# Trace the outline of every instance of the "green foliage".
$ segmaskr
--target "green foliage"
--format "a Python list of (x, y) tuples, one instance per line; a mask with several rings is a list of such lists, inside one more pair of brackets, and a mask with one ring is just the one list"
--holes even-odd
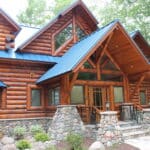
[(30, 148), (31, 148), (31, 144), (26, 140), (20, 140), (16, 143), (16, 147), (20, 150), (24, 150)]
[(100, 4), (95, 3), (92, 7), (90, 5), (90, 9), (94, 12), (96, 17), (99, 19), (102, 26), (117, 18), (118, 19), (120, 20), (128, 31), (131, 32), (137, 30), (137, 29), (140, 30), (144, 37), (150, 42), (150, 31), (149, 33), (150, 27), (150, 22), (149, 18), (150, 14), (149, 3), (150, 1), (148, 0), (110, 0), (104, 3), (106, 4), (100, 10), (100, 8), (96, 6)]
[(26, 132), (26, 128), (25, 127), (17, 126), (16, 126), (13, 131), (13, 133), (16, 139), (20, 139), (23, 138)]
[(45, 133), (37, 133), (34, 137), (36, 141), (39, 141), (44, 142), (49, 140), (49, 136)]
[(19, 22), (25, 25), (32, 26), (42, 26), (46, 23), (48, 18), (50, 18), (49, 14), (51, 13), (47, 13), (46, 0), (28, 0), (27, 3), (28, 1), (28, 5), (26, 9), (21, 12), (18, 16), (18, 18)]
[(30, 133), (31, 131), (32, 135), (36, 135), (35, 134), (44, 132), (42, 127), (39, 125), (32, 125), (30, 129)]
[(71, 145), (74, 150), (82, 150), (82, 146), (81, 146), (83, 141), (83, 137), (79, 134), (74, 133), (70, 133), (70, 135), (69, 133), (66, 139), (67, 142)]

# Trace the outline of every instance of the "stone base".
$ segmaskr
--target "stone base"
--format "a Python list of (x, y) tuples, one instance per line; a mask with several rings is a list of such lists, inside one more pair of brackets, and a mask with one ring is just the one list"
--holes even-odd
[(57, 110), (53, 118), (52, 123), (49, 129), (49, 133), (51, 137), (51, 139), (56, 141), (60, 141), (65, 139), (69, 133), (75, 133), (79, 134), (84, 135), (85, 128), (78, 112), (76, 108), (76, 106), (72, 105), (62, 105), (57, 107)]
[(12, 133), (13, 131), (11, 130), (17, 126), (23, 126), (27, 128), (28, 129), (33, 125), (37, 125), (37, 124), (42, 126), (45, 131), (47, 131), (51, 123), (52, 119), (52, 118), (47, 117), (44, 117), (40, 118), (27, 118), (11, 119), (0, 119), (0, 132), (3, 132), (4, 130), (4, 134), (9, 135), (7, 136), (12, 135)]
[(101, 142), (105, 145), (109, 145), (109, 146), (116, 143), (120, 143), (122, 141), (122, 137), (121, 133), (118, 128), (119, 128), (118, 122), (117, 113), (116, 111), (108, 111), (106, 112), (102, 112), (100, 113), (101, 117), (100, 123), (97, 136), (97, 140)]

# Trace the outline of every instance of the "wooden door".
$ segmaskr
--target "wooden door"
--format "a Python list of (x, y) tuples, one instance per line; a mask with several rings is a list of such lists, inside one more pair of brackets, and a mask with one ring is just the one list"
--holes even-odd
[(106, 109), (106, 102), (109, 102), (109, 87), (89, 87), (88, 96), (89, 105), (92, 106), (94, 106), (103, 111), (107, 110)]

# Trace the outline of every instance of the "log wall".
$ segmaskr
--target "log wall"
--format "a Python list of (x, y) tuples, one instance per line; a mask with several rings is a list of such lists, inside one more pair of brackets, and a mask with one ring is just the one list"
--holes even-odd
[(30, 63), (23, 64), (18, 62), (18, 64), (5, 63), (1, 62), (0, 65), (0, 80), (4, 82), (7, 86), (7, 88), (3, 90), (3, 102), (2, 107), (0, 110), (0, 118), (16, 118), (31, 117), (29, 118), (36, 117), (41, 117), (45, 116), (45, 111), (41, 109), (39, 111), (38, 109), (34, 111), (30, 110), (31, 111), (27, 110), (27, 89), (28, 85), (35, 85), (37, 79), (47, 71), (48, 67), (47, 65), (38, 64), (34, 64)]
[(13, 28), (11, 24), (7, 21), (6, 20), (0, 13), (0, 50), (5, 50), (9, 48), (13, 48), (14, 47), (14, 43), (13, 42), (9, 43), (6, 38), (7, 37), (11, 38), (12, 42), (15, 38), (15, 35), (12, 34), (17, 30)]
[[(136, 92), (135, 92), (134, 96), (131, 97), (133, 98), (129, 97), (131, 98), (130, 101), (136, 103), (136, 104), (140, 104), (140, 98), (139, 91), (141, 90), (145, 90), (146, 92), (147, 99), (147, 103), (149, 103), (150, 101), (150, 82), (148, 81), (144, 81), (140, 86)], [(132, 95), (135, 89), (137, 83), (130, 83), (129, 86), (130, 95)]]

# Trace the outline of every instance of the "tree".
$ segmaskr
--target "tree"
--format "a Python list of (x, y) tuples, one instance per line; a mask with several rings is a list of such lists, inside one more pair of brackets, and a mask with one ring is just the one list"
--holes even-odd
[(150, 16), (149, 0), (112, 0), (108, 2), (107, 2), (104, 8), (98, 9), (99, 8), (95, 5), (93, 10), (95, 10), (95, 14), (97, 14), (97, 17), (100, 21), (102, 26), (108, 23), (117, 18), (120, 20), (128, 31), (129, 32), (135, 31), (136, 30), (140, 30), (140, 31), (147, 40), (149, 43), (150, 41)]
[(50, 15), (48, 14), (46, 8), (47, 10), (46, 4), (46, 0), (27, 0), (28, 4), (27, 8), (17, 16), (20, 23), (25, 25), (32, 26), (40, 26), (44, 25), (47, 21), (49, 17), (50, 19)]

